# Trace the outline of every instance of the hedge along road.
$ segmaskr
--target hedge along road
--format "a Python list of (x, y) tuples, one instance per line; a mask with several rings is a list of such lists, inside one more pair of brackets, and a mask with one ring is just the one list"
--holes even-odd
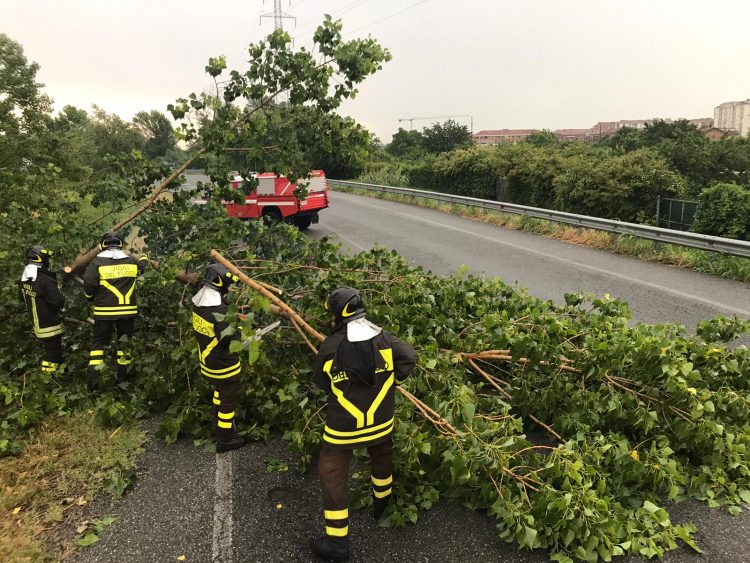
[(340, 192), (330, 193), (331, 206), (320, 213), (320, 224), (311, 227), (310, 233), (315, 239), (328, 234), (339, 238), (345, 248), (355, 251), (370, 249), (376, 243), (394, 249), (412, 262), (440, 274), (451, 274), (461, 265), (469, 266), (469, 272), (501, 277), (507, 283), (516, 283), (538, 297), (561, 303), (563, 294), (581, 290), (623, 299), (632, 307), (633, 320), (647, 323), (678, 322), (693, 330), (699, 321), (719, 315), (750, 317), (750, 284), (720, 278), (706, 274), (576, 245), (526, 232), (513, 230), (424, 208)]

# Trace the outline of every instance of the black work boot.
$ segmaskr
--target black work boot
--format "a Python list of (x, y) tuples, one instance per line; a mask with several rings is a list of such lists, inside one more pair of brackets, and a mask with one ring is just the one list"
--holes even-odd
[(99, 379), (97, 371), (93, 370), (87, 370), (86, 381), (87, 390), (92, 393), (98, 391), (99, 385)]
[(391, 499), (392, 495), (387, 495), (386, 497), (380, 498), (373, 496), (373, 515), (375, 520), (379, 520), (382, 515), (387, 507)]
[(217, 442), (216, 453), (223, 453), (243, 447), (245, 444), (245, 439), (241, 436), (238, 435), (226, 442), (221, 441)]
[(131, 376), (129, 366), (123, 365), (117, 365), (116, 379), (116, 383), (119, 384), (130, 380)]
[(349, 542), (348, 537), (341, 537), (341, 538), (325, 535), (312, 540), (310, 546), (313, 552), (319, 556), (324, 557), (338, 561), (342, 561), (349, 558)]
[(245, 439), (232, 429), (228, 432), (217, 432), (216, 453), (223, 453), (240, 448), (245, 445)]

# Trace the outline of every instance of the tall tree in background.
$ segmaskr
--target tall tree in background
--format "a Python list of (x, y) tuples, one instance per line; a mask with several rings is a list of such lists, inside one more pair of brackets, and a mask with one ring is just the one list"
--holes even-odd
[(423, 145), (426, 151), (433, 153), (447, 152), (455, 149), (469, 146), (471, 142), (471, 135), (467, 126), (461, 125), (455, 121), (450, 119), (442, 123), (434, 123), (432, 126), (424, 128), (422, 133), (423, 139)]
[(50, 137), (47, 127), (50, 121), (51, 101), (42, 91), (43, 84), (38, 83), (36, 76), (40, 66), (36, 63), (29, 63), (23, 52), (22, 46), (4, 34), (0, 34), (0, 198), (5, 202), (9, 201), (9, 191), (25, 184), (28, 176), (35, 173), (43, 173), (49, 160), (50, 146)]
[(394, 156), (401, 157), (416, 158), (424, 154), (424, 148), (423, 144), (424, 140), (421, 132), (414, 130), (406, 130), (400, 127), (397, 132), (393, 135), (391, 143), (386, 147), (386, 151)]
[(137, 113), (132, 120), (135, 127), (146, 140), (144, 150), (147, 156), (151, 158), (163, 157), (176, 147), (176, 139), (173, 127), (167, 116), (156, 110), (151, 110), (150, 112), (142, 111)]
[(555, 136), (551, 131), (544, 129), (546, 130), (539, 131), (532, 134), (525, 141), (537, 147), (552, 146), (558, 144), (558, 140)]
[[(107, 155), (118, 155), (130, 153), (134, 150), (145, 152), (146, 140), (139, 129), (132, 123), (126, 121), (116, 114), (109, 113), (94, 104), (90, 125), (90, 135), (97, 149), (99, 157), (103, 159)], [(102, 167), (102, 163), (96, 163), (94, 168)]]

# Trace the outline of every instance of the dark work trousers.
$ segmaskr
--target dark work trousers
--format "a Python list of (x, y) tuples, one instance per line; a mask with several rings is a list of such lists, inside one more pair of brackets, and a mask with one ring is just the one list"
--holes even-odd
[[(348, 507), (349, 495), (348, 480), (353, 450), (333, 448), (325, 442), (321, 448), (318, 465), (318, 470), (321, 486), (324, 508), (324, 515), (326, 527), (326, 535), (336, 538), (348, 538)], [(377, 499), (384, 499), (391, 495), (392, 479), (393, 442), (390, 437), (387, 441), (367, 448), (370, 459), (373, 490), (373, 496)]]
[(39, 339), (44, 347), (44, 351), (42, 363), (42, 371), (47, 372), (54, 372), (63, 367), (63, 357), (62, 334), (47, 338)]
[(121, 343), (122, 337), (132, 338), (134, 327), (134, 317), (114, 320), (104, 320), (96, 319), (94, 324), (88, 371), (88, 378), (90, 383), (94, 383), (97, 379), (97, 368), (104, 363), (105, 351), (109, 344), (113, 334), (116, 328), (118, 345), (117, 354), (117, 381), (123, 381), (128, 379), (129, 367), (132, 362), (131, 345)]
[(234, 420), (240, 384), (240, 375), (238, 374), (231, 377), (224, 379), (207, 378), (214, 387), (213, 398), (213, 409), (215, 421), (215, 434), (218, 442), (230, 442), (235, 435), (234, 426)]

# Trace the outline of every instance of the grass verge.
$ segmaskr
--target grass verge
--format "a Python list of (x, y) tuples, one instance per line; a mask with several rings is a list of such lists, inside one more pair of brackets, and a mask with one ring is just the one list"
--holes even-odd
[[(52, 417), (32, 431), (25, 451), (19, 455), (0, 459), (0, 561), (9, 562), (60, 560), (76, 547), (71, 544), (53, 544), (46, 540), (63, 527), (74, 525), (65, 515), (70, 507), (87, 505), (100, 491), (107, 490), (114, 494), (121, 494), (129, 482), (146, 435), (136, 427), (104, 428), (96, 421), (93, 414), (83, 412), (67, 417)], [(91, 533), (101, 521), (80, 530), (91, 541)]]
[(744, 282), (750, 282), (750, 260), (744, 258), (729, 256), (662, 243), (658, 244), (652, 241), (629, 235), (621, 235), (588, 229), (581, 229), (550, 221), (519, 215), (478, 208), (457, 204), (450, 204), (412, 196), (384, 193), (339, 186), (330, 186), (334, 190), (423, 207), (513, 229), (527, 231), (574, 244), (588, 246), (638, 258), (667, 264)]

